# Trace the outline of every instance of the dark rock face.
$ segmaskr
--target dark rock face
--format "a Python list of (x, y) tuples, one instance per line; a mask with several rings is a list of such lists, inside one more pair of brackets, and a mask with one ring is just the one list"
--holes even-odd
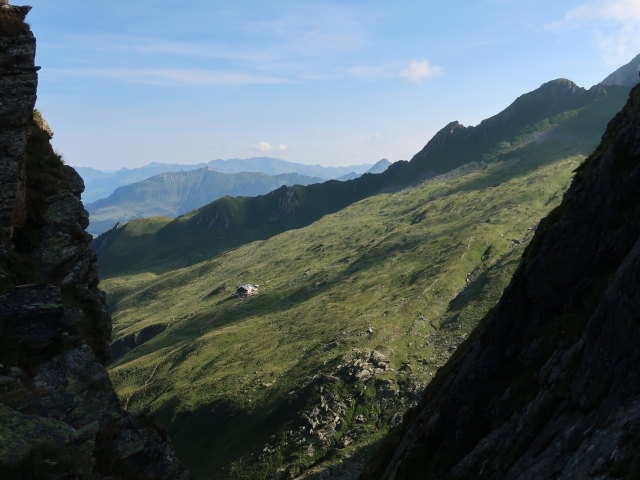
[(635, 87), (625, 108), (611, 121), (599, 147), (580, 168), (561, 205), (542, 222), (511, 283), (497, 305), (426, 390), (420, 406), (406, 416), (402, 427), (388, 438), (361, 478), (366, 479), (529, 479), (640, 478), (640, 346), (640, 87)]
[(24, 194), (25, 175), (24, 168), (24, 153), (29, 132), (24, 128), (30, 118), (36, 99), (37, 70), (34, 66), (35, 50), (35, 39), (24, 23), (24, 19), (31, 7), (17, 7), (6, 5), (0, 5), (1, 10), (0, 31), (0, 68), (2, 72), (0, 79), (0, 92), (2, 92), (2, 103), (0, 103), (0, 189), (3, 193), (0, 203), (0, 226), (5, 227), (23, 224), (25, 215)]
[(85, 233), (89, 219), (79, 197), (85, 186), (79, 176), (54, 153), (49, 143), (52, 133), (40, 115), (33, 110), (36, 98), (37, 69), (34, 65), (35, 39), (23, 20), (31, 7), (15, 7), (0, 1), (0, 472), (3, 479), (32, 478), (99, 479), (103, 478), (180, 479), (189, 477), (158, 429), (144, 427), (122, 410), (103, 366), (108, 357), (111, 325), (94, 265), (96, 259), (91, 248), (91, 236)]

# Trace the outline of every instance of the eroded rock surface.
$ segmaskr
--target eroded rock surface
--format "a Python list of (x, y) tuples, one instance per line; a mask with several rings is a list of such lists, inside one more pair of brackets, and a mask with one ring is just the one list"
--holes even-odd
[(187, 479), (189, 475), (177, 460), (162, 433), (150, 420), (134, 419), (122, 410), (102, 364), (108, 359), (111, 323), (107, 313), (103, 294), (99, 289), (91, 238), (84, 230), (89, 221), (80, 199), (84, 186), (81, 178), (54, 153), (49, 143), (52, 133), (38, 112), (34, 112), (38, 68), (34, 66), (35, 38), (23, 20), (31, 7), (12, 6), (0, 1), (0, 471), (2, 478), (115, 479)]

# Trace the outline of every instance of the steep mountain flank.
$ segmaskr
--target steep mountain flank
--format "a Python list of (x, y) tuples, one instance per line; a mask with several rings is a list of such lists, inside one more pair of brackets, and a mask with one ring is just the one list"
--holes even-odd
[(193, 264), (237, 246), (256, 240), (262, 240), (290, 229), (304, 227), (328, 214), (336, 212), (355, 202), (382, 192), (392, 192), (448, 172), (454, 177), (459, 169), (472, 164), (483, 165), (520, 157), (537, 157), (539, 166), (555, 158), (589, 154), (593, 151), (607, 122), (622, 106), (630, 87), (597, 85), (586, 91), (567, 80), (557, 80), (543, 85), (539, 89), (522, 96), (504, 111), (474, 127), (464, 127), (455, 122), (446, 127), (432, 138), (424, 149), (409, 162), (401, 161), (393, 163), (383, 173), (369, 174), (344, 182), (331, 181), (307, 186), (282, 187), (266, 195), (254, 197), (224, 198), (172, 220), (158, 218), (135, 220), (104, 233), (95, 243), (103, 276), (147, 271), (160, 272)]
[(640, 321), (638, 292), (640, 284), (640, 87), (634, 89), (625, 108), (611, 121), (599, 147), (579, 169), (562, 203), (541, 223), (502, 299), (428, 387), (419, 407), (405, 417), (403, 425), (375, 455), (363, 479), (515, 479), (640, 478), (640, 462), (637, 455), (640, 445)]
[(118, 222), (124, 222), (134, 218), (157, 216), (175, 217), (186, 212), (199, 208), (225, 195), (250, 196), (265, 194), (283, 185), (304, 185), (323, 182), (321, 178), (304, 176), (295, 173), (272, 175), (254, 172), (247, 172), (224, 174), (206, 167), (194, 170), (163, 173), (136, 183), (117, 188), (110, 196), (87, 205), (90, 216), (89, 232), (95, 234), (101, 233), (111, 228)]
[(608, 85), (618, 85), (635, 86), (640, 80), (638, 76), (640, 69), (640, 54), (639, 54), (627, 64), (621, 67), (614, 72), (602, 81), (603, 84)]
[[(464, 126), (457, 122), (452, 122), (439, 131), (423, 149), (412, 158), (410, 172), (427, 170), (442, 173), (469, 162), (489, 159), (495, 155), (513, 150), (524, 144), (538, 140), (538, 136), (565, 120), (564, 116), (613, 93), (610, 89), (603, 85), (597, 85), (587, 90), (566, 79), (559, 79), (545, 83), (537, 89), (518, 97), (513, 103), (500, 113), (483, 121), (477, 126)], [(592, 132), (598, 136), (603, 132), (604, 124), (592, 125)], [(622, 97), (616, 109), (610, 113), (605, 122), (623, 105)], [(626, 99), (627, 91), (622, 90)]]
[(79, 176), (54, 153), (49, 143), (51, 132), (39, 113), (34, 111), (38, 67), (34, 67), (35, 39), (23, 20), (31, 7), (19, 7), (0, 2), (0, 236), (0, 470), (3, 479), (73, 478), (82, 479), (180, 479), (188, 476), (159, 431), (144, 427), (122, 410), (103, 366), (108, 357), (111, 325), (103, 294), (99, 289), (90, 236), (83, 231), (89, 220), (80, 200), (83, 184)]

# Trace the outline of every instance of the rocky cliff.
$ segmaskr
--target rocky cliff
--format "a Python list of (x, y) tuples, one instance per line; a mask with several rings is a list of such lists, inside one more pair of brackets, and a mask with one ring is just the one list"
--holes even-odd
[(624, 109), (611, 121), (599, 147), (579, 169), (561, 205), (541, 223), (502, 299), (430, 384), (418, 408), (406, 416), (402, 427), (389, 438), (370, 464), (362, 479), (586, 479), (640, 478), (640, 349), (640, 87), (634, 88)]
[(0, 470), (3, 479), (20, 478), (98, 479), (102, 478), (169, 479), (188, 478), (188, 474), (175, 458), (160, 430), (123, 412), (103, 366), (108, 357), (111, 323), (105, 307), (104, 295), (99, 289), (91, 238), (84, 230), (89, 221), (80, 199), (84, 183), (73, 169), (65, 165), (49, 144), (52, 133), (38, 112), (34, 112), (38, 67), (34, 67), (35, 39), (24, 19), (31, 7), (11, 6), (0, 0)]

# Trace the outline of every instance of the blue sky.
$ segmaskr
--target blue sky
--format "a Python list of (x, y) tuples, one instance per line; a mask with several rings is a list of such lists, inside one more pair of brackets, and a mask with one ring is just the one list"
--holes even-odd
[(151, 162), (199, 163), (218, 158), (273, 156), (293, 161), (331, 165), (371, 163), (385, 157), (391, 160), (409, 159), (443, 126), (454, 119), (471, 126), (503, 109), (518, 96), (553, 78), (569, 78), (585, 88), (593, 85), (640, 52), (640, 0), (526, 0), (378, 1), (138, 0), (130, 2), (99, 0), (24, 0), (34, 7), (28, 19), (38, 40), (37, 64), (41, 66), (38, 106), (55, 131), (54, 145), (69, 164), (107, 169), (138, 166)]

